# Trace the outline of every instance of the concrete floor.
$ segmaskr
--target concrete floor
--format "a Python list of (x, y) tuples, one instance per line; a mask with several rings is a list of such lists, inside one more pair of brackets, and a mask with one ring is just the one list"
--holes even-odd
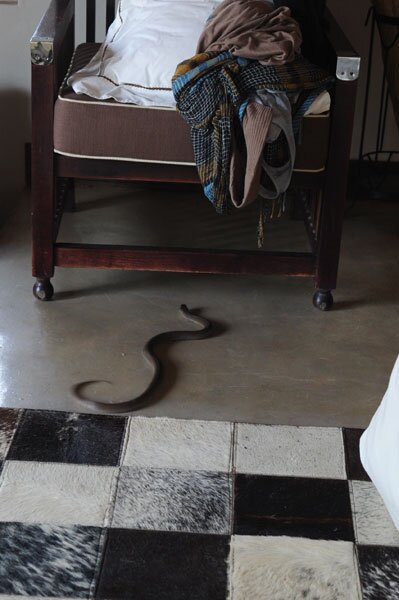
[[(146, 340), (156, 333), (184, 326), (177, 313), (182, 301), (216, 322), (216, 336), (211, 339), (178, 343), (160, 349), (168, 373), (151, 406), (140, 412), (147, 415), (284, 424), (366, 426), (383, 395), (399, 346), (399, 203), (359, 202), (346, 221), (339, 285), (335, 294), (336, 306), (332, 313), (318, 313), (311, 304), (313, 281), (282, 278), (141, 273), (58, 269), (53, 281), (57, 295), (52, 303), (34, 301), (31, 291), (28, 197), (24, 197), (0, 229), (0, 260), (2, 279), (0, 294), (0, 406), (86, 411), (71, 393), (71, 387), (82, 380), (97, 379), (113, 380), (115, 386), (93, 390), (100, 399), (111, 390), (113, 399), (138, 395), (150, 377), (140, 352)], [(195, 190), (132, 185), (86, 184), (78, 189), (78, 211), (65, 216), (60, 238), (69, 241), (186, 245), (217, 247), (256, 247), (256, 215), (255, 211), (237, 212), (231, 217), (218, 217)], [(268, 228), (267, 247), (293, 249), (307, 247), (301, 223), (285, 220)]]

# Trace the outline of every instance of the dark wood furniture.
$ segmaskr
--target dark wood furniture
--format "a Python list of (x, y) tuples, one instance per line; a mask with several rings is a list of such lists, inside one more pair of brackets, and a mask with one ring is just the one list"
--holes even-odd
[[(332, 291), (336, 287), (350, 151), (360, 59), (330, 14), (326, 15), (326, 59), (324, 64), (336, 78), (332, 92), (331, 121), (326, 169), (317, 173), (294, 173), (292, 185), (306, 192), (305, 220), (313, 251), (306, 253), (218, 250), (200, 250), (196, 249), (97, 245), (58, 243), (57, 236), (68, 187), (74, 179), (90, 179), (198, 183), (196, 168), (186, 166), (78, 158), (54, 154), (53, 137), (54, 107), (60, 85), (64, 78), (74, 50), (74, 0), (52, 0), (31, 41), (32, 75), (32, 214), (33, 236), (33, 275), (36, 279), (34, 294), (39, 300), (49, 300), (53, 295), (52, 279), (55, 267), (106, 268), (156, 271), (243, 274), (273, 274), (314, 278), (316, 290), (313, 301), (318, 309), (327, 310), (333, 306)], [(87, 0), (87, 41), (94, 41), (94, 32), (96, 0)], [(114, 18), (115, 0), (107, 0), (107, 25)]]

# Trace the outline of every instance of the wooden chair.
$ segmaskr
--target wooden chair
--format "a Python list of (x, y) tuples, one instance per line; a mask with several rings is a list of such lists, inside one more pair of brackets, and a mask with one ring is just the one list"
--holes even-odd
[[(41, 300), (50, 300), (54, 291), (51, 282), (56, 267), (121, 269), (128, 270), (238, 274), (268, 274), (314, 278), (316, 290), (313, 300), (315, 306), (322, 310), (331, 309), (333, 302), (331, 291), (336, 287), (347, 180), (360, 59), (330, 14), (326, 15), (325, 59), (323, 64), (335, 77), (330, 114), (324, 118), (304, 119), (303, 143), (298, 148), (298, 155), (291, 185), (303, 191), (305, 222), (312, 250), (305, 253), (198, 249), (75, 244), (56, 242), (65, 203), (66, 192), (75, 179), (199, 183), (195, 166), (188, 159), (185, 164), (173, 157), (174, 165), (164, 161), (154, 162), (154, 156), (138, 160), (110, 160), (102, 156), (89, 157), (80, 149), (80, 155), (68, 151), (68, 142), (60, 131), (60, 120), (66, 104), (60, 105), (59, 90), (69, 68), (75, 49), (74, 35), (75, 17), (75, 0), (52, 0), (31, 41), (32, 79), (32, 206), (34, 295)], [(87, 44), (79, 48), (75, 55), (75, 67), (84, 54), (95, 52), (94, 39), (96, 1), (87, 0)], [(114, 19), (115, 0), (107, 0), (107, 26)], [(175, 110), (167, 117), (175, 120), (181, 133), (186, 125)], [(175, 145), (178, 152), (187, 145), (189, 138), (187, 129), (187, 140)], [(66, 143), (66, 149), (61, 150), (55, 145)], [(138, 157), (141, 151), (140, 144), (136, 142)], [(74, 128), (71, 121), (67, 127)]]

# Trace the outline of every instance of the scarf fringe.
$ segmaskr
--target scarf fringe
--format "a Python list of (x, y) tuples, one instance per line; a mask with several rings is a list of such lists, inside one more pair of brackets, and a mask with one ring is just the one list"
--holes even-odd
[(286, 210), (286, 193), (282, 193), (277, 199), (270, 200), (260, 197), (259, 219), (258, 226), (258, 247), (259, 249), (263, 248), (265, 235), (265, 227), (266, 223), (271, 222), (277, 219), (281, 218), (282, 214), (284, 214)]

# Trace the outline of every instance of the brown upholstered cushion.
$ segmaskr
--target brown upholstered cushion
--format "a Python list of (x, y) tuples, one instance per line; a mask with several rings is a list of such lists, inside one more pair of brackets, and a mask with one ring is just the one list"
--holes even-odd
[[(87, 96), (75, 94), (66, 83), (68, 76), (61, 88), (55, 107), (54, 136), (54, 147), (56, 153), (89, 158), (107, 158), (117, 160), (125, 160), (194, 165), (194, 160), (189, 127), (175, 109), (155, 107), (150, 108), (118, 103), (112, 100), (98, 101)], [(304, 119), (301, 142), (298, 146), (295, 170), (319, 171), (324, 169), (326, 159), (329, 128), (329, 118), (325, 116), (311, 116)], [(82, 44), (76, 50), (69, 73), (75, 72), (86, 64), (98, 49), (98, 44)]]

